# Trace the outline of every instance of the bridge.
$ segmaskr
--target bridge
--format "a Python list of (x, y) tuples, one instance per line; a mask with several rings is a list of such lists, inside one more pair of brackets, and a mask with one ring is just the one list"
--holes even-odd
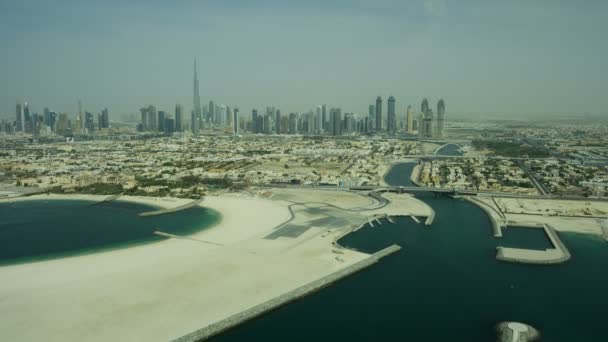
[(386, 192), (395, 192), (399, 193), (408, 192), (426, 192), (442, 194), (457, 195), (477, 195), (478, 192), (471, 190), (448, 188), (420, 187), (416, 186), (388, 186), (384, 187), (370, 186), (355, 186), (353, 187), (349, 187), (349, 190), (361, 190), (365, 191)]

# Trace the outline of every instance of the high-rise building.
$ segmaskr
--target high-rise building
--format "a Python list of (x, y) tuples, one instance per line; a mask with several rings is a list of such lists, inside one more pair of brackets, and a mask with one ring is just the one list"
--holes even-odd
[(445, 104), (443, 99), (440, 99), (437, 104), (437, 114), (436, 123), (435, 136), (439, 138), (443, 137), (444, 135), (444, 130), (445, 108)]
[(318, 134), (322, 134), (323, 130), (323, 123), (322, 110), (322, 106), (318, 106), (316, 107), (315, 118), (315, 133)]
[(155, 106), (149, 104), (148, 109), (148, 126), (150, 131), (157, 131), (158, 127), (157, 111)]
[(375, 106), (374, 104), (370, 104), (369, 106), (368, 115), (368, 132), (370, 132), (374, 130), (375, 124), (374, 126), (375, 120)]
[(29, 103), (25, 102), (23, 108), (23, 112), (24, 128), (25, 132), (30, 133), (33, 131), (33, 125), (28, 104)]
[(326, 104), (323, 104), (321, 108), (322, 110), (322, 127), (323, 131), (327, 131), (328, 130), (327, 125), (328, 118), (327, 117), (327, 108)]
[(333, 108), (331, 109), (330, 110), (330, 114), (332, 125), (332, 135), (334, 136), (338, 136), (342, 134), (342, 118), (341, 109), (339, 108)]
[(427, 109), (427, 110), (422, 120), (422, 125), (419, 130), (419, 136), (422, 138), (433, 138), (434, 136), (433, 115), (433, 113), (431, 109)]
[(47, 107), (46, 106), (43, 110), (43, 122), (46, 126), (50, 126), (50, 109)]
[(421, 104), (421, 112), (424, 114), (422, 115), (426, 114), (429, 109), (430, 109), (428, 101), (426, 98), (424, 98)]
[(214, 101), (210, 101), (208, 105), (208, 117), (204, 120), (207, 122), (214, 122), (215, 118), (216, 107), (213, 102)]
[(199, 133), (200, 125), (201, 122), (200, 117), (198, 117), (195, 110), (192, 110), (191, 113), (191, 130), (193, 134), (197, 134)]
[(298, 125), (298, 121), (297, 114), (295, 113), (290, 113), (289, 116), (289, 126), (288, 133), (291, 134), (297, 134), (298, 132), (298, 128), (297, 130)]
[(83, 125), (84, 129), (82, 133), (90, 133), (94, 131), (95, 129), (94, 118), (92, 113), (87, 111), (85, 111), (85, 121)]
[(281, 134), (281, 124), (280, 126), (281, 120), (281, 112), (278, 108), (275, 112), (275, 119), (274, 123), (275, 127), (275, 133), (277, 134)]
[(376, 131), (381, 131), (382, 129), (382, 99), (379, 95), (376, 100), (375, 111), (376, 111), (375, 116), (375, 127)]
[(175, 121), (172, 117), (168, 116), (166, 116), (165, 118), (164, 116), (163, 128), (163, 132), (166, 134), (171, 134), (175, 132)]
[(175, 131), (178, 132), (182, 132), (183, 130), (183, 116), (182, 107), (180, 104), (176, 104), (175, 111)]
[(104, 108), (101, 113), (100, 129), (105, 129), (110, 127), (109, 124), (109, 113), (107, 108)]
[(158, 132), (164, 132), (165, 130), (164, 126), (165, 122), (165, 118), (166, 116), (164, 111), (158, 111), (157, 120), (158, 118), (158, 123), (157, 128)]
[(413, 116), (414, 114), (413, 113), (412, 106), (410, 105), (408, 105), (406, 114), (407, 118), (407, 132), (411, 134), (414, 132)]
[(149, 115), (147, 106), (140, 109), (141, 115), (141, 130), (144, 131), (148, 131), (149, 129), (149, 122), (148, 115)]
[(257, 109), (253, 109), (252, 112), (252, 133), (256, 134), (257, 133), (261, 130), (261, 127), (257, 127), (259, 126), (258, 112)]
[(233, 130), (234, 134), (238, 135), (240, 133), (239, 130), (239, 109), (237, 108), (235, 108), (233, 112)]
[(24, 125), (25, 121), (23, 115), (23, 111), (22, 106), (20, 102), (17, 102), (16, 107), (16, 131), (21, 131), (21, 132), (25, 131), (25, 129)]
[(79, 125), (74, 129), (82, 131), (79, 133), (83, 133), (86, 127), (85, 123), (86, 123), (85, 113), (83, 112), (82, 105), (82, 101), (80, 100), (78, 100), (78, 119)]
[(198, 133), (198, 128), (199, 128), (198, 124), (201, 120), (202, 113), (201, 112), (201, 106), (199, 88), (199, 83), (197, 73), (197, 64), (195, 58), (194, 62), (194, 66), (193, 89), (193, 108), (192, 121), (191, 125), (192, 127), (193, 133)]
[(70, 125), (68, 117), (66, 113), (60, 113), (57, 120), (57, 126), (56, 130), (57, 134), (63, 135), (67, 135), (70, 134)]
[(387, 130), (389, 134), (393, 134), (393, 136), (396, 132), (396, 123), (395, 102), (395, 98), (391, 95), (388, 99), (387, 114)]

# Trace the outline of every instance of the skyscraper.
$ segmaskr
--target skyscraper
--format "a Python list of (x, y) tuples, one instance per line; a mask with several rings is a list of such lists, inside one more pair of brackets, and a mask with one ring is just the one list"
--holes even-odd
[(24, 128), (25, 132), (30, 133), (32, 132), (33, 128), (32, 121), (28, 104), (29, 103), (25, 102), (23, 108), (23, 116)]
[(148, 109), (148, 126), (150, 131), (157, 131), (158, 126), (157, 113), (155, 106), (149, 104)]
[(208, 121), (214, 122), (215, 118), (215, 115), (216, 107), (213, 102), (214, 101), (210, 101), (208, 107), (208, 117), (206, 118), (205, 119), (206, 122), (210, 122)]
[(437, 104), (437, 113), (436, 124), (435, 135), (440, 138), (444, 136), (444, 130), (445, 108), (445, 104), (443, 99), (440, 99)]
[(315, 133), (317, 134), (321, 134), (323, 131), (323, 123), (322, 110), (322, 106), (317, 106), (315, 116), (316, 114), (315, 121)]
[(193, 91), (193, 106), (192, 123), (192, 127), (193, 133), (198, 133), (198, 123), (201, 119), (201, 108), (199, 88), (199, 84), (197, 74), (197, 66), (196, 59), (194, 59), (194, 68)]
[(382, 100), (380, 96), (378, 96), (376, 100), (375, 111), (376, 109), (376, 115), (375, 120), (376, 118), (376, 123), (375, 127), (376, 131), (381, 131), (382, 129)]
[(148, 131), (149, 129), (148, 109), (149, 108), (144, 107), (140, 109), (141, 115), (141, 127), (142, 131)]
[(109, 113), (107, 108), (104, 108), (101, 113), (100, 127), (98, 128), (102, 129), (109, 128)]
[(298, 122), (297, 114), (295, 113), (291, 113), (290, 112), (289, 117), (288, 134), (297, 134), (297, 120)]
[(157, 115), (158, 120), (158, 124), (157, 126), (158, 132), (163, 132), (165, 131), (164, 127), (165, 123), (165, 116), (166, 116), (164, 111), (158, 111), (158, 117)]
[(429, 106), (428, 100), (425, 98), (424, 98), (421, 105), (421, 111), (423, 114), (424, 115), (427, 113), (430, 107)]
[(16, 107), (16, 125), (17, 123), (16, 131), (21, 131), (22, 133), (25, 129), (24, 128), (24, 122), (22, 106), (20, 102), (17, 102)]
[(280, 124), (281, 120), (281, 111), (277, 109), (275, 112), (275, 122), (274, 120), (275, 128), (275, 133), (277, 134), (281, 134), (281, 128)]
[(339, 108), (331, 108), (330, 111), (332, 134), (334, 136), (340, 136), (342, 133), (342, 118), (341, 109)]
[(412, 106), (410, 105), (408, 105), (407, 110), (407, 132), (411, 134), (412, 134), (414, 130), (413, 123), (413, 113)]
[(256, 134), (257, 133), (261, 130), (261, 127), (257, 127), (259, 126), (258, 119), (258, 113), (257, 109), (253, 109), (252, 112), (252, 133)]
[(327, 117), (327, 107), (324, 103), (321, 108), (322, 108), (322, 128), (325, 132), (326, 131), (328, 130), (327, 125), (328, 118)]
[(234, 134), (238, 135), (239, 133), (239, 109), (237, 108), (235, 108), (233, 114), (233, 120)]
[(85, 113), (84, 113), (82, 108), (82, 104), (81, 100), (78, 100), (78, 117), (80, 125), (81, 126), (75, 128), (81, 130), (83, 133), (86, 127), (86, 122)]
[(394, 135), (396, 132), (396, 124), (395, 103), (395, 98), (391, 95), (388, 99), (387, 114), (387, 129), (388, 133)]
[(183, 128), (183, 116), (182, 107), (180, 104), (176, 104), (175, 111), (175, 131), (178, 132), (182, 132)]

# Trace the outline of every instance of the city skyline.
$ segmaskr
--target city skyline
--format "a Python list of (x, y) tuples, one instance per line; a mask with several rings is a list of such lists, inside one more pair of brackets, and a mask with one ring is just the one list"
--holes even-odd
[[(76, 113), (79, 98), (89, 110), (97, 111), (107, 107), (116, 117), (137, 113), (142, 104), (151, 103), (167, 110), (179, 103), (190, 113), (192, 60), (197, 56), (202, 103), (211, 100), (244, 109), (273, 105), (289, 112), (304, 112), (320, 102), (339, 106), (346, 112), (366, 114), (370, 96), (395, 96), (398, 100), (397, 113), (403, 113), (408, 104), (416, 105), (422, 97), (430, 95), (434, 102), (441, 97), (450, 99), (450, 114), (454, 116), (504, 114), (514, 118), (534, 114), (603, 114), (601, 83), (607, 72), (605, 44), (597, 44), (605, 27), (606, 4), (598, 1), (589, 2), (583, 7), (563, 2), (545, 2), (545, 6), (520, 2), (490, 6), (473, 0), (456, 4), (443, 1), (422, 1), (406, 4), (390, 1), (352, 3), (343, 1), (294, 3), (287, 6), (276, 1), (256, 1), (255, 5), (239, 1), (223, 3), (213, 1), (202, 4), (187, 2), (177, 9), (157, 2), (143, 8), (114, 2), (78, 4), (61, 1), (50, 7), (44, 2), (28, 1), (1, 5), (0, 17), (1, 35), (11, 53), (0, 56), (0, 67), (8, 82), (0, 82), (0, 115), (11, 118), (16, 100), (27, 101), (36, 113), (47, 107), (59, 112)], [(308, 25), (311, 15), (319, 20), (316, 26)], [(360, 25), (362, 19), (368, 20), (375, 25)]]

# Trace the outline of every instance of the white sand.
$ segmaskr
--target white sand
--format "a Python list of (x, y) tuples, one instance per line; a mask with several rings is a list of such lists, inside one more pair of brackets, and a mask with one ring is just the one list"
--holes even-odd
[[(349, 226), (329, 232), (314, 228), (296, 238), (281, 237), (273, 240), (261, 238), (290, 217), (286, 202), (224, 195), (206, 197), (202, 205), (221, 212), (222, 221), (212, 228), (196, 233), (193, 237), (226, 245), (218, 246), (190, 240), (176, 239), (124, 249), (33, 263), (0, 267), (0, 341), (120, 341), (127, 340), (166, 341), (183, 335), (343, 268), (369, 256), (362, 253), (346, 250), (336, 259), (331, 242)], [(163, 207), (172, 207), (186, 203), (190, 200), (138, 198), (127, 199)], [(95, 199), (104, 197), (72, 196), (72, 198)]]

